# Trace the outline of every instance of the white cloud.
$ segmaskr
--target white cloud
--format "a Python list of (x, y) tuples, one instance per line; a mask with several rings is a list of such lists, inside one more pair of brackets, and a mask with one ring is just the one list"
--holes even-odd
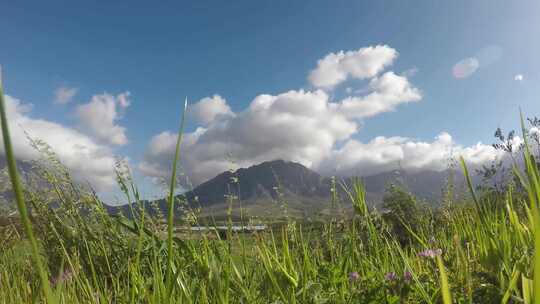
[[(252, 101), (247, 109), (235, 115), (229, 115), (220, 120), (215, 120), (204, 128), (199, 128), (195, 132), (187, 134), (183, 149), (183, 167), (195, 185), (231, 167), (242, 167), (273, 159), (284, 159), (299, 162), (309, 167), (317, 167), (320, 162), (330, 155), (336, 143), (348, 139), (358, 131), (357, 119), (392, 110), (400, 103), (419, 100), (421, 96), (417, 89), (411, 86), (405, 78), (389, 72), (372, 81), (373, 92), (364, 97), (349, 98), (341, 102), (331, 102), (329, 96), (323, 90), (309, 91), (290, 91), (277, 95), (259, 95)], [(152, 138), (143, 163), (139, 167), (146, 175), (156, 177), (166, 177), (169, 173), (174, 152), (174, 144), (178, 135), (168, 132), (164, 132)]]
[(129, 106), (130, 102), (128, 98), (129, 96), (129, 92), (124, 92), (115, 97), (112, 95), (106, 93), (98, 95), (94, 95), (91, 99), (89, 103), (78, 106), (76, 113), (81, 125), (81, 130), (95, 137), (102, 142), (109, 144), (120, 145), (124, 145), (128, 143), (128, 141), (125, 128), (116, 124), (120, 117), (119, 113), (117, 111), (117, 105), (123, 108)]
[[(37, 151), (30, 146), (25, 132), (32, 138), (42, 140), (51, 146), (60, 159), (71, 171), (76, 180), (84, 182), (89, 181), (98, 191), (109, 189), (115, 184), (114, 166), (115, 158), (110, 149), (103, 145), (98, 144), (94, 140), (78, 131), (47, 120), (31, 118), (31, 105), (23, 103), (19, 100), (7, 95), (5, 97), (9, 125), (15, 154), (18, 159), (25, 160), (35, 159), (39, 157)], [(4, 153), (3, 142), (0, 150)]]
[(360, 118), (370, 117), (384, 112), (393, 111), (400, 103), (416, 102), (421, 100), (422, 96), (420, 90), (412, 86), (406, 77), (397, 75), (392, 72), (387, 72), (381, 76), (373, 78), (370, 82), (369, 87), (373, 92), (365, 96), (353, 96), (345, 98), (340, 105), (340, 109), (347, 117)]
[[(176, 145), (177, 138), (177, 134), (165, 131), (157, 135), (153, 136), (146, 152), (146, 159), (138, 165), (138, 169), (144, 174), (151, 177), (162, 178), (168, 178), (169, 176)], [(193, 145), (201, 134), (205, 132), (205, 128), (197, 128), (197, 130), (191, 133), (184, 134), (182, 145), (184, 147), (188, 146), (189, 147)], [(184, 158), (184, 153), (182, 153), (182, 161)]]
[(462, 60), (458, 62), (453, 66), (452, 73), (455, 78), (460, 79), (466, 78), (472, 75), (479, 68), (480, 64), (478, 59), (474, 57), (470, 57)]
[[(281, 158), (300, 162), (309, 165), (317, 163), (329, 153), (336, 141), (346, 139), (356, 132), (357, 124), (340, 113), (336, 104), (330, 103), (328, 95), (322, 91), (308, 92), (300, 90), (287, 92), (277, 95), (260, 95), (255, 98), (247, 109), (228, 119), (215, 121), (205, 128), (199, 128), (195, 132), (187, 134), (183, 149), (183, 166), (194, 183), (199, 183), (230, 167), (232, 163), (241, 167), (261, 162), (265, 160)], [(167, 176), (174, 151), (174, 143), (177, 135), (165, 131), (153, 138), (149, 146), (144, 163), (139, 167), (146, 175), (157, 176), (150, 171), (159, 172), (159, 177)]]
[(373, 77), (385, 69), (384, 68), (392, 64), (398, 55), (396, 50), (386, 45), (378, 45), (374, 47), (365, 47), (355, 51), (341, 51), (337, 53), (331, 53), (319, 60), (315, 69), (311, 71), (308, 78), (312, 85), (319, 88), (325, 88), (329, 89), (347, 80), (349, 77), (357, 79), (365, 79)]
[(492, 146), (479, 143), (470, 147), (464, 147), (455, 143), (447, 132), (443, 132), (437, 136), (433, 142), (415, 141), (409, 138), (399, 137), (377, 137), (366, 144), (356, 140), (349, 140), (342, 148), (334, 150), (330, 156), (322, 162), (318, 170), (327, 174), (358, 175), (366, 176), (398, 169), (404, 169), (410, 171), (430, 170), (441, 171), (447, 168), (449, 160), (460, 156), (464, 157), (469, 165), (476, 166), (486, 163), (500, 157), (502, 152), (495, 150)]
[(200, 100), (196, 103), (189, 107), (189, 111), (190, 115), (203, 125), (207, 125), (216, 119), (227, 118), (234, 115), (230, 108), (227, 104), (225, 99), (218, 95), (215, 95), (211, 97), (206, 97)]
[(57, 104), (66, 104), (72, 101), (73, 97), (77, 94), (78, 90), (78, 88), (63, 87), (60, 87), (56, 89), (54, 103)]
[(519, 81), (523, 81), (524, 79), (524, 75), (522, 74), (518, 74), (514, 76), (514, 80)]
[[(360, 120), (394, 110), (401, 104), (421, 101), (422, 93), (410, 83), (406, 73), (399, 75), (391, 71), (384, 71), (385, 67), (391, 64), (398, 52), (388, 46), (366, 47), (356, 51), (331, 54), (320, 60), (317, 69), (311, 72), (310, 77), (314, 85), (327, 88), (336, 85), (349, 77), (369, 79), (369, 91), (353, 89), (346, 90), (346, 94), (359, 94), (346, 97), (340, 101), (333, 101), (328, 93), (320, 89), (312, 91), (294, 90), (275, 95), (262, 94), (255, 97), (246, 109), (233, 114), (223, 98), (216, 96), (200, 100), (191, 111), (197, 114), (203, 126), (191, 133), (186, 134), (182, 149), (181, 163), (184, 171), (191, 179), (194, 184), (200, 183), (225, 170), (248, 166), (272, 159), (281, 159), (299, 162), (323, 173), (355, 174), (359, 172), (374, 173), (395, 169), (396, 163), (401, 162), (405, 169), (444, 169), (445, 160), (449, 157), (449, 150), (454, 150), (455, 155), (463, 154), (469, 161), (480, 163), (491, 159), (497, 152), (490, 146), (479, 144), (472, 147), (463, 147), (454, 143), (448, 134), (442, 133), (432, 142), (421, 142), (399, 137), (379, 137), (366, 144), (353, 139), (359, 130)], [(165, 131), (152, 138), (139, 169), (147, 176), (166, 178), (170, 173), (177, 134)]]

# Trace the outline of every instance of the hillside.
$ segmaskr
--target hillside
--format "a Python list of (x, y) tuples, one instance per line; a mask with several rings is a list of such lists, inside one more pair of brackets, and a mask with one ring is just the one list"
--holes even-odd
[[(11, 184), (8, 173), (7, 169), (6, 158), (2, 155), (0, 158), (0, 208), (10, 208), (13, 206), (12, 202), (13, 198), (13, 194), (11, 190)], [(33, 172), (33, 167), (31, 163), (26, 161), (17, 161), (17, 166), (19, 170), (21, 178), (23, 179)]]
[(233, 195), (240, 199), (248, 202), (253, 200), (266, 199), (278, 199), (279, 195), (286, 196), (295, 195), (308, 198), (319, 197), (327, 197), (330, 193), (330, 186), (329, 179), (324, 178), (317, 173), (297, 163), (280, 160), (275, 160), (240, 169), (234, 172), (227, 171), (220, 174), (214, 178), (200, 185), (191, 191), (185, 194), (188, 201), (193, 203), (198, 201), (202, 207), (224, 202), (227, 195)]
[[(331, 194), (332, 182), (331, 178), (322, 176), (316, 172), (298, 163), (281, 160), (264, 162), (247, 168), (242, 168), (235, 171), (225, 171), (180, 196), (192, 207), (201, 209), (203, 215), (225, 216), (232, 200), (233, 215), (238, 215), (240, 205), (249, 216), (279, 217), (285, 214), (285, 208), (288, 216), (304, 217), (335, 212), (331, 205)], [(366, 188), (368, 201), (375, 205), (382, 200), (386, 187), (391, 183), (397, 183), (418, 197), (435, 204), (439, 201), (448, 176), (448, 172), (425, 171), (415, 172), (397, 171), (362, 177)], [(6, 206), (11, 199), (7, 174), (3, 174), (1, 183), (0, 204)], [(163, 213), (167, 210), (167, 203), (163, 199), (152, 203), (147, 201), (141, 202), (150, 214), (155, 214), (158, 209)], [(342, 200), (346, 202), (346, 195), (342, 188), (351, 186), (352, 179), (336, 177), (336, 187), (338, 195)], [(127, 215), (131, 214), (129, 206), (107, 206), (108, 211), (112, 214), (122, 213)], [(32, 172), (32, 165), (27, 162), (19, 162), (19, 168), (24, 175)], [(455, 183), (458, 189), (463, 189), (464, 182), (461, 174), (455, 172)], [(5, 172), (5, 159), (0, 156), (0, 168), (4, 168), (1, 172)], [(342, 208), (349, 208), (349, 204), (343, 204)]]
[[(258, 216), (278, 216), (283, 213), (285, 206), (289, 215), (298, 216), (310, 216), (315, 214), (331, 212), (331, 194), (332, 182), (331, 178), (322, 176), (316, 172), (298, 163), (279, 160), (274, 160), (238, 170), (234, 172), (226, 171), (209, 180), (183, 195), (192, 207), (202, 207), (203, 214), (221, 216), (225, 214), (232, 200), (233, 214), (241, 204), (247, 214)], [(387, 186), (391, 183), (398, 184), (422, 199), (434, 204), (438, 203), (450, 172), (423, 171), (411, 173), (404, 171), (393, 171), (361, 178), (366, 186), (368, 200), (375, 205), (381, 201)], [(342, 187), (349, 187), (352, 182), (351, 178), (338, 178), (336, 180), (336, 187), (338, 195), (344, 203), (347, 199)], [(462, 175), (454, 171), (455, 183), (458, 189), (463, 189), (464, 185)], [(160, 201), (161, 209), (166, 210), (165, 201)], [(351, 207), (345, 202), (344, 208)]]

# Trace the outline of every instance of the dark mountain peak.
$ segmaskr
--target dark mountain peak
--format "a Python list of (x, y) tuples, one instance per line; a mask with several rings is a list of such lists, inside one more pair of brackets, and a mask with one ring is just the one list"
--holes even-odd
[(296, 167), (300, 169), (309, 170), (311, 170), (301, 164), (297, 162), (282, 160), (284, 159), (274, 159), (276, 160), (267, 161), (248, 167), (247, 169), (257, 168), (262, 167), (262, 168), (267, 167), (280, 167), (291, 166)]
[(282, 173), (305, 174), (309, 175), (318, 174), (299, 163), (290, 161), (286, 161), (281, 159), (276, 159), (278, 160), (266, 161), (259, 164), (253, 165), (247, 168), (241, 168), (235, 171), (233, 174), (238, 176), (246, 174), (252, 174), (255, 172), (267, 173), (269, 172)]
[(287, 181), (295, 182), (295, 184), (306, 178), (314, 179), (321, 179), (321, 175), (299, 163), (295, 162), (280, 160), (273, 160), (254, 165), (245, 169), (239, 169), (233, 174), (239, 177), (263, 177), (258, 174), (269, 174), (274, 180), (274, 182), (281, 183)]
[(193, 190), (185, 194), (190, 204), (197, 200), (202, 206), (224, 202), (227, 195), (233, 195), (242, 200), (246, 201), (264, 198), (275, 198), (280, 194), (291, 194), (301, 196), (314, 196), (326, 194), (326, 191), (321, 191), (323, 184), (328, 183), (322, 176), (299, 163), (281, 160), (274, 160), (265, 162), (245, 168), (239, 169), (233, 172), (229, 171), (224, 172), (218, 175), (214, 178), (200, 185)]

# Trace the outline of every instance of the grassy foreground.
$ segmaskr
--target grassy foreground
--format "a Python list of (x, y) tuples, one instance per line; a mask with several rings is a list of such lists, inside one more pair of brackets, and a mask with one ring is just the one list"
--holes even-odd
[[(173, 219), (172, 212), (166, 215), (167, 223), (148, 217), (143, 210), (134, 210), (135, 220), (109, 216), (98, 197), (72, 183), (68, 172), (51, 158), (52, 166), (43, 166), (41, 174), (49, 186), (44, 189), (27, 187), (24, 193), (16, 173), (14, 158), (11, 153), (3, 99), (0, 104), (2, 115), (2, 127), (7, 157), (13, 168), (10, 172), (14, 188), (19, 189), (17, 200), (20, 217), (5, 219), (0, 229), (0, 303), (333, 303), (540, 303), (540, 259), (535, 257), (540, 241), (539, 225), (540, 179), (537, 164), (527, 148), (523, 152), (526, 169), (514, 171), (518, 183), (503, 193), (487, 196), (477, 196), (472, 189), (471, 202), (448, 202), (438, 210), (424, 212), (413, 219), (397, 215), (390, 224), (382, 214), (368, 208), (362, 183), (356, 183), (348, 192), (348, 203), (353, 205), (355, 214), (351, 220), (335, 220), (319, 226), (290, 222), (274, 230), (248, 235), (228, 233), (226, 239), (211, 233), (188, 238), (174, 236), (172, 226), (179, 221)], [(139, 201), (138, 192), (126, 171), (118, 170), (118, 180), (129, 201)], [(176, 196), (169, 195), (169, 206), (183, 203)], [(170, 185), (175, 184), (174, 173)]]
[[(352, 221), (327, 223), (322, 226), (311, 226), (292, 222), (274, 230), (250, 235), (228, 234), (226, 240), (220, 240), (219, 235), (205, 234), (190, 238), (172, 238), (172, 256), (168, 252), (167, 225), (143, 215), (136, 221), (108, 216), (94, 195), (68, 191), (60, 181), (56, 188), (65, 205), (52, 210), (37, 195), (29, 194), (34, 216), (32, 221), (39, 244), (41, 260), (45, 262), (52, 293), (52, 301), (60, 303), (442, 303), (534, 303), (534, 256), (535, 216), (527, 201), (515, 199), (511, 192), (493, 208), (479, 208), (473, 204), (452, 205), (421, 216), (413, 229), (406, 224), (406, 240), (398, 239), (378, 213), (368, 211), (360, 183), (349, 193), (356, 213)], [(0, 303), (28, 303), (45, 301), (43, 286), (32, 258), (31, 246), (20, 230), (9, 224), (3, 227), (0, 256)], [(172, 280), (166, 280), (170, 270)]]

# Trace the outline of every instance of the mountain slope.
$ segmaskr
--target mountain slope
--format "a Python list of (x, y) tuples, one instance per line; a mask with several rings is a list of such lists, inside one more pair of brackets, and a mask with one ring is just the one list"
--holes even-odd
[[(229, 207), (230, 200), (235, 210), (241, 203), (247, 214), (261, 216), (275, 216), (283, 211), (283, 205), (286, 205), (289, 211), (299, 216), (306, 216), (320, 212), (328, 212), (331, 207), (331, 194), (332, 182), (331, 178), (324, 177), (300, 164), (281, 160), (275, 160), (240, 169), (234, 172), (226, 171), (182, 195), (192, 207), (202, 207), (204, 214), (224, 215)], [(449, 172), (425, 171), (415, 172), (393, 171), (361, 178), (365, 186), (369, 203), (376, 204), (382, 200), (385, 190), (390, 183), (398, 184), (418, 197), (434, 203), (438, 203), (448, 178)], [(336, 178), (336, 184), (337, 192), (345, 207), (349, 206), (345, 193), (342, 186), (348, 187), (352, 184), (353, 178)], [(463, 189), (464, 180), (459, 173), (453, 171), (456, 188)], [(160, 203), (163, 209), (165, 202)]]
[[(328, 212), (331, 207), (331, 197), (332, 179), (321, 175), (298, 163), (280, 160), (264, 162), (247, 168), (242, 168), (233, 172), (226, 171), (198, 186), (192, 190), (181, 195), (191, 206), (196, 208), (201, 207), (204, 214), (224, 215), (229, 207), (229, 202), (233, 202), (233, 209), (238, 209), (241, 203), (249, 215), (273, 217), (278, 216), (284, 212), (285, 204), (289, 213), (298, 216), (307, 216), (320, 212)], [(413, 173), (404, 171), (393, 171), (370, 176), (362, 177), (367, 193), (368, 203), (375, 204), (381, 201), (387, 186), (391, 183), (397, 183), (420, 198), (435, 202), (441, 197), (442, 190), (447, 180), (448, 172), (422, 171)], [(154, 202), (145, 201), (141, 203), (149, 214), (167, 213), (167, 202), (162, 199)], [(337, 195), (345, 202), (344, 206), (349, 206), (342, 186), (349, 187), (352, 183), (352, 178), (338, 178), (336, 180)], [(6, 175), (1, 181), (0, 186), (5, 189), (0, 191), (0, 205), (5, 204), (12, 199), (9, 187), (9, 180)], [(129, 205), (122, 206), (106, 206), (109, 213), (116, 214), (120, 212), (128, 216), (131, 214)], [(464, 189), (464, 180), (461, 174), (454, 172), (454, 181), (459, 191)], [(33, 171), (31, 163), (19, 162), (19, 168), (23, 175)], [(0, 169), (5, 168), (5, 159), (0, 156)], [(181, 214), (180, 207), (176, 212)]]
[(283, 195), (287, 196), (294, 195), (305, 197), (322, 197), (329, 196), (330, 192), (330, 188), (329, 180), (321, 176), (317, 173), (297, 163), (280, 160), (276, 160), (263, 163), (246, 168), (239, 169), (234, 172), (227, 171), (220, 174), (214, 178), (200, 185), (193, 190), (184, 195), (190, 203), (200, 203), (201, 206), (207, 206), (218, 203), (222, 203), (226, 201), (227, 196), (232, 195), (244, 201), (248, 201), (262, 199), (278, 199), (278, 196)]
[[(14, 207), (14, 195), (11, 189), (11, 180), (10, 180), (7, 168), (6, 158), (2, 155), (0, 158), (0, 207)], [(20, 173), (20, 178), (25, 179), (28, 175), (32, 173), (34, 169), (31, 163), (26, 161), (17, 161), (17, 167)]]

